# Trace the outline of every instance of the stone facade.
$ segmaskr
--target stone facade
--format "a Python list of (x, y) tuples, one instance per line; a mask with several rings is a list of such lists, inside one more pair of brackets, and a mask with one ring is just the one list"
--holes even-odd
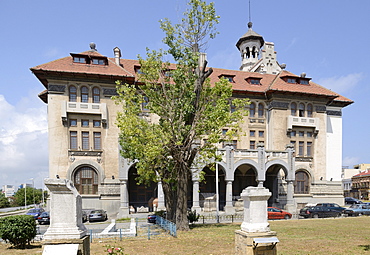
[[(341, 185), (341, 168), (342, 108), (354, 102), (318, 85), (302, 74), (298, 76), (285, 70), (285, 65), (278, 65), (273, 43), (265, 43), (262, 37), (253, 31), (250, 24), (250, 30), (236, 43), (242, 58), (241, 71), (219, 69), (215, 68), (210, 81), (215, 82), (221, 77), (228, 78), (233, 85), (234, 97), (250, 98), (251, 104), (247, 106), (250, 114), (245, 117), (242, 127), (244, 133), (229, 144), (220, 144), (219, 152), (223, 154), (223, 161), (219, 163), (220, 208), (229, 213), (235, 213), (234, 205), (240, 198), (241, 191), (248, 186), (265, 186), (273, 193), (268, 202), (268, 206), (277, 206), (294, 212), (306, 203), (329, 202), (344, 203)], [(137, 60), (121, 59), (119, 49), (114, 48), (115, 58), (109, 58), (100, 54), (93, 46), (90, 50), (31, 68), (33, 73), (47, 89), (38, 95), (48, 106), (49, 144), (49, 176), (71, 179), (81, 195), (84, 209), (93, 208), (106, 210), (111, 218), (115, 216), (123, 217), (128, 215), (130, 206), (137, 208), (148, 207), (148, 201), (152, 198), (158, 197), (158, 209), (164, 209), (165, 202), (161, 183), (153, 184), (149, 187), (136, 184), (136, 175), (135, 162), (121, 157), (118, 142), (119, 130), (115, 124), (117, 113), (123, 108), (111, 99), (116, 93), (116, 80), (132, 84), (136, 83), (136, 72), (141, 69)], [(189, 207), (201, 212), (205, 198), (215, 195), (215, 173), (209, 170), (206, 165), (193, 166), (193, 175), (189, 198)], [(204, 170), (206, 182), (200, 182), (199, 172)], [(146, 114), (149, 121), (157, 121), (157, 117)]]

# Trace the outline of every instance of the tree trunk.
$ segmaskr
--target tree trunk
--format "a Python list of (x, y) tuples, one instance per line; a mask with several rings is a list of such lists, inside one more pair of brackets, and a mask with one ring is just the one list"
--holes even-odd
[(187, 198), (188, 188), (189, 172), (188, 168), (184, 165), (180, 165), (178, 170), (177, 193), (176, 217), (176, 222), (177, 230), (186, 231), (184, 230), (189, 230), (189, 226), (187, 216)]
[(167, 215), (166, 216), (167, 220), (172, 221), (170, 222), (175, 222), (176, 220), (175, 216), (177, 200), (177, 193), (175, 188), (173, 184), (171, 186), (171, 183), (168, 183), (162, 180), (163, 190), (165, 198), (165, 203)]

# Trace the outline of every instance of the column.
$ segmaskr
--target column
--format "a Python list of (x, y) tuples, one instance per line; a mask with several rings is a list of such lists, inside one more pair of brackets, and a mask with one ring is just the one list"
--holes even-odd
[(286, 150), (288, 153), (288, 165), (289, 169), (287, 169), (288, 171), (288, 176), (286, 176), (287, 186), (287, 203), (285, 207), (286, 210), (291, 213), (296, 213), (296, 207), (294, 199), (294, 190), (295, 170), (295, 163), (294, 152), (294, 148), (291, 144), (286, 146)]
[(226, 204), (224, 208), (226, 214), (235, 214), (235, 208), (233, 207), (232, 200), (232, 181), (227, 181), (226, 188)]
[(201, 211), (201, 208), (199, 204), (199, 181), (197, 180), (193, 180), (193, 205), (191, 209), (193, 212), (194, 210), (198, 213), (202, 212)]
[(127, 184), (127, 180), (120, 180), (121, 183), (120, 188), (120, 206), (118, 216), (120, 218), (125, 218), (129, 217), (129, 212), (130, 214), (129, 207), (129, 200)]
[(157, 185), (158, 191), (158, 206), (157, 210), (160, 211), (162, 210), (166, 210), (165, 206), (165, 202), (163, 188), (162, 183), (160, 180)]

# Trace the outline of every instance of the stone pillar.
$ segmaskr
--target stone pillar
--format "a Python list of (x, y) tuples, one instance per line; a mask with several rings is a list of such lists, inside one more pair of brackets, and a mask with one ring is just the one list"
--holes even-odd
[(126, 180), (122, 180), (121, 178), (120, 183), (121, 181), (120, 190), (120, 206), (118, 214), (118, 218), (128, 218), (130, 213), (129, 208), (129, 198), (127, 184), (128, 181)]
[(164, 210), (166, 210), (165, 203), (165, 199), (163, 189), (162, 182), (160, 181), (158, 181), (157, 188), (158, 192), (157, 197), (158, 195), (158, 206), (157, 210), (159, 211)]
[(248, 187), (242, 191), (241, 196), (244, 202), (244, 218), (240, 230), (235, 231), (235, 254), (239, 255), (243, 254), (252, 255), (258, 254), (271, 255), (277, 255), (276, 243), (279, 242), (276, 236), (276, 232), (270, 231), (267, 214), (267, 201), (271, 195), (268, 189), (261, 187)]
[(201, 208), (199, 202), (199, 181), (197, 180), (193, 180), (193, 205), (191, 209), (193, 212), (194, 210), (198, 213), (202, 212), (201, 211)]
[(232, 200), (232, 181), (227, 181), (226, 188), (226, 204), (224, 208), (226, 214), (235, 214), (235, 208), (233, 207)]
[(90, 255), (90, 248), (89, 237), (87, 234), (87, 230), (82, 221), (82, 200), (80, 195), (74, 186), (72, 181), (65, 179), (44, 179), (44, 183), (50, 192), (50, 225), (44, 235), (44, 254), (56, 254), (55, 251), (59, 251), (61, 255), (71, 249), (77, 252), (73, 254)]
[(257, 177), (258, 187), (263, 187), (263, 183), (266, 179), (265, 180), (265, 175), (266, 171), (265, 168), (266, 155), (264, 145), (263, 143), (259, 143), (257, 144), (258, 156), (258, 170), (257, 168), (258, 175)]
[(286, 150), (288, 153), (288, 168), (289, 166), (288, 172), (288, 176), (286, 177), (287, 185), (287, 203), (285, 207), (286, 210), (291, 213), (294, 214), (296, 213), (296, 207), (294, 199), (294, 190), (295, 170), (295, 164), (294, 151), (294, 147), (290, 144), (286, 146)]
[(87, 235), (87, 230), (82, 221), (82, 201), (81, 197), (71, 181), (66, 179), (45, 179), (44, 182), (50, 193), (50, 226), (44, 235), (44, 240), (55, 239), (79, 239)]

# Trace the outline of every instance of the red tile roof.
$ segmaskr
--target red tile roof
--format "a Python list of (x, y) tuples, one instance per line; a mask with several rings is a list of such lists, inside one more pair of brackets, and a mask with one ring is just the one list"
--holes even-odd
[(369, 176), (370, 174), (370, 170), (369, 169), (367, 170), (362, 172), (358, 174), (353, 176), (352, 178), (361, 177)]
[[(350, 99), (344, 97), (311, 81), (307, 85), (301, 84), (294, 84), (288, 83), (281, 77), (300, 77), (285, 70), (276, 75), (272, 74), (263, 74), (243, 71), (213, 68), (213, 72), (210, 78), (212, 83), (216, 82), (221, 76), (233, 76), (233, 81), (232, 85), (235, 92), (246, 93), (258, 93), (262, 94), (273, 93), (289, 93), (325, 97), (336, 102), (346, 105), (353, 103)], [(55, 72), (59, 74), (67, 73), (72, 74), (77, 74), (106, 76), (121, 77), (135, 77), (135, 66), (139, 66), (139, 60), (120, 59), (120, 66), (116, 65), (114, 58), (107, 58), (109, 65), (98, 65), (77, 63), (73, 63), (73, 58), (70, 56), (56, 60), (31, 68), (31, 71), (47, 86), (46, 78), (43, 75), (44, 72)], [(85, 51), (76, 55), (85, 55), (91, 57), (106, 57), (95, 51)], [(260, 78), (260, 85), (254, 85), (247, 82), (247, 78)], [(175, 68), (175, 65), (171, 65), (171, 68)]]

